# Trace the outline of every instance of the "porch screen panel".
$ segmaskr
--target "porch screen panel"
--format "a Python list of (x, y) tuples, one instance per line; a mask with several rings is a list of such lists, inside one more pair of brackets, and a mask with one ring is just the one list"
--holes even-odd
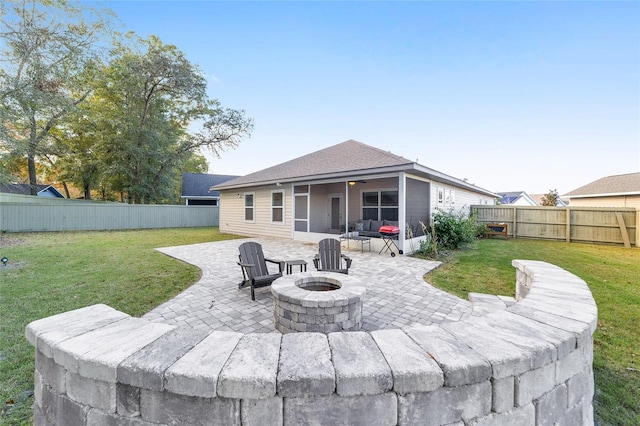
[(308, 232), (308, 195), (298, 195), (296, 194), (295, 198), (294, 221), (294, 230), (301, 232)]
[(381, 191), (381, 201), (380, 220), (398, 221), (398, 191)]
[(362, 216), (364, 220), (370, 219), (373, 220), (383, 220), (398, 221), (398, 199), (399, 201), (398, 191), (392, 190), (394, 191), (371, 191), (362, 193)]
[(422, 228), (419, 223), (421, 221), (428, 227), (430, 223), (431, 187), (430, 183), (408, 178), (406, 181), (405, 220), (406, 226), (411, 226), (414, 236), (419, 236), (423, 235)]
[(377, 190), (376, 192), (363, 192), (362, 197), (362, 212), (363, 220), (367, 220), (369, 219), (374, 220), (378, 220), (378, 210), (379, 206), (378, 199), (378, 194)]

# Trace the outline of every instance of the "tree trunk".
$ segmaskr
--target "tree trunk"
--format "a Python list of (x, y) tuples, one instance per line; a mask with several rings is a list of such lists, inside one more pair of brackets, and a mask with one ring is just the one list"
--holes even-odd
[(62, 183), (65, 193), (65, 194), (68, 200), (70, 197), (70, 195), (68, 187), (65, 181), (62, 182)]
[(28, 171), (29, 175), (30, 193), (31, 195), (36, 196), (38, 191), (37, 186), (37, 181), (34, 154), (30, 151), (28, 154)]
[(84, 185), (84, 199), (87, 200), (91, 200), (91, 190), (89, 185)]

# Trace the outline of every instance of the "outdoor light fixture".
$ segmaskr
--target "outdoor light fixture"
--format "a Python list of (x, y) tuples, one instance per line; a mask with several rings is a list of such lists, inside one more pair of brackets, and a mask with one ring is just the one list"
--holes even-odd
[(3, 266), (6, 266), (8, 262), (8, 258), (6, 257), (2, 257), (0, 260), (2, 262)]
[(354, 181), (350, 181), (348, 182), (349, 186), (355, 186), (356, 182)]

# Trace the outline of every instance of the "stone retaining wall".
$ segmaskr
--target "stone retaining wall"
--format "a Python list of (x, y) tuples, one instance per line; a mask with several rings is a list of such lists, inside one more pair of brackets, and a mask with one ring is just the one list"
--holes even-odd
[(506, 309), (482, 314), (459, 322), (368, 332), (244, 334), (232, 332), (206, 333), (133, 318), (104, 305), (96, 305), (32, 322), (26, 329), (27, 338), (36, 348), (34, 423), (38, 425), (108, 425), (149, 426), (158, 424), (203, 425), (359, 424), (366, 425), (593, 425), (592, 335), (597, 323), (597, 307), (585, 282), (560, 268), (543, 262), (512, 261), (517, 270), (517, 286), (527, 289), (527, 294), (518, 293), (520, 301)]

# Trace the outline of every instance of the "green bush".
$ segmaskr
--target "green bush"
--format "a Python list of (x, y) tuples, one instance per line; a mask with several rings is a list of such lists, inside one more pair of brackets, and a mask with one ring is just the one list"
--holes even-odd
[(475, 241), (482, 232), (482, 226), (479, 225), (474, 214), (467, 215), (463, 210), (458, 212), (453, 210), (445, 211), (441, 209), (437, 209), (433, 216), (433, 229), (438, 242), (438, 246), (444, 249), (453, 250), (460, 248), (464, 244)]

